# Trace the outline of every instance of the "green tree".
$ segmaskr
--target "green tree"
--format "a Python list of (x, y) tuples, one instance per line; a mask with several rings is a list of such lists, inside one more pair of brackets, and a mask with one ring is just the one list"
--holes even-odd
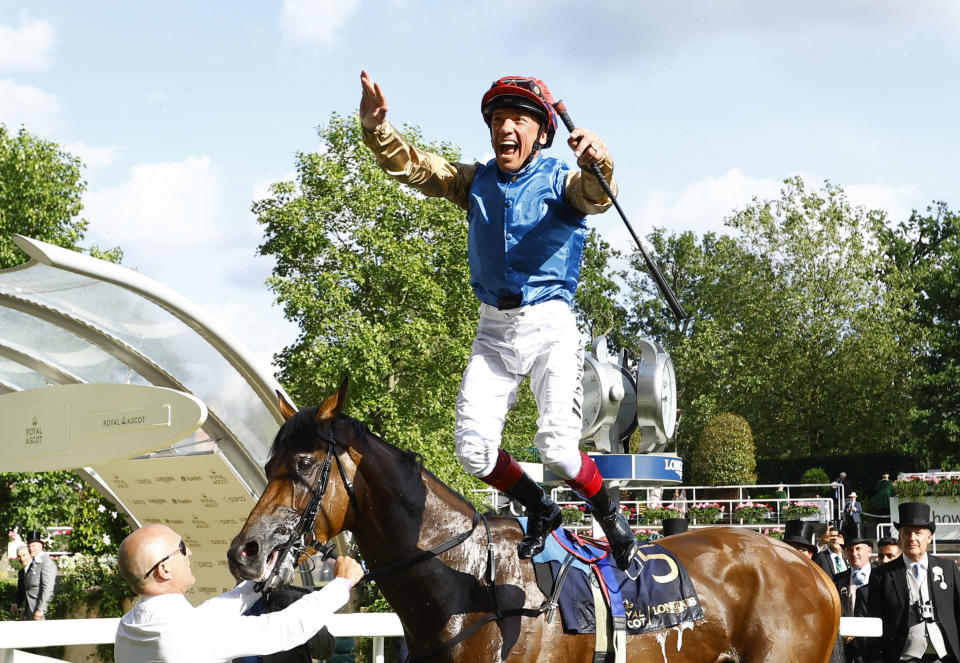
[(913, 426), (909, 434), (904, 436), (903, 449), (916, 457), (927, 467), (960, 467), (960, 392), (956, 389), (960, 381), (960, 284), (957, 277), (960, 272), (960, 216), (948, 209), (944, 202), (928, 207), (925, 215), (914, 211), (908, 220), (883, 233), (883, 242), (890, 260), (885, 273), (886, 281), (903, 284), (911, 293), (911, 301), (907, 309), (920, 333), (913, 336), (913, 350), (919, 359), (920, 369), (913, 374), (911, 382), (914, 399), (910, 410)]
[[(87, 228), (87, 222), (79, 217), (82, 207), (81, 197), (87, 186), (81, 176), (82, 165), (79, 158), (65, 151), (57, 144), (34, 135), (22, 128), (14, 135), (0, 123), (0, 268), (12, 267), (25, 261), (26, 257), (12, 242), (12, 234), (21, 234), (77, 251)], [(115, 548), (128, 526), (107, 501), (86, 486), (79, 476), (71, 472), (58, 471), (45, 473), (0, 473), (0, 523), (22, 531), (56, 525), (70, 525), (75, 527), (70, 549), (78, 552), (100, 553)], [(119, 263), (123, 253), (117, 248), (103, 250), (93, 247), (90, 254)]]
[[(477, 304), (470, 288), (466, 252), (466, 228), (461, 210), (443, 200), (426, 198), (386, 177), (362, 142), (357, 118), (332, 115), (328, 126), (319, 130), (324, 147), (320, 153), (296, 155), (297, 181), (274, 184), (271, 196), (252, 207), (266, 234), (259, 252), (275, 257), (277, 265), (269, 282), (288, 318), (300, 325), (300, 337), (279, 354), (280, 378), (300, 404), (318, 404), (347, 373), (351, 383), (349, 410), (393, 444), (422, 454), (425, 464), (447, 482), (464, 489), (467, 485), (452, 451), (453, 406), (473, 334)], [(450, 144), (425, 146), (452, 159), (458, 155)], [(424, 146), (418, 131), (407, 126), (404, 133), (413, 143)]]
[(683, 326), (671, 322), (646, 279), (633, 279), (632, 319), (635, 329), (645, 329), (669, 347), (677, 368), (681, 414), (678, 449), (688, 454), (709, 418), (720, 412), (736, 412), (748, 418), (761, 456), (782, 458), (834, 453), (838, 450), (896, 449), (906, 428), (909, 405), (909, 380), (915, 366), (907, 339), (915, 332), (904, 314), (905, 289), (879, 277), (887, 261), (878, 239), (885, 225), (884, 213), (852, 207), (841, 188), (826, 183), (820, 191), (810, 191), (799, 178), (787, 180), (778, 200), (756, 200), (727, 219), (732, 236), (705, 235), (700, 242), (690, 233), (668, 237), (658, 230), (651, 239), (665, 273), (674, 283), (691, 317)]
[(744, 418), (732, 413), (722, 413), (711, 418), (702, 431), (699, 442), (691, 456), (691, 476), (694, 483), (700, 485), (723, 485), (752, 484), (756, 483), (756, 461), (754, 444), (750, 426)]
[(14, 266), (27, 258), (12, 242), (11, 235), (15, 233), (28, 236), (71, 249), (76, 249), (86, 230), (88, 223), (79, 217), (82, 207), (81, 198), (87, 184), (82, 180), (80, 159), (61, 149), (58, 144), (36, 136), (21, 128), (17, 134), (10, 133), (5, 125), (0, 124), (0, 268)]

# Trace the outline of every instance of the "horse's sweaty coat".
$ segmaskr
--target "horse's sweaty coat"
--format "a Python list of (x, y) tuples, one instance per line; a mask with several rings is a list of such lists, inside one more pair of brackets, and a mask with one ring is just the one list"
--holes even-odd
[[(312, 530), (321, 543), (349, 529), (368, 567), (374, 571), (408, 559), (472, 527), (475, 507), (421, 466), (417, 458), (375, 437), (359, 422), (339, 414), (347, 391), (345, 384), (321, 406), (296, 413), (287, 405), (282, 406), (288, 421), (277, 436), (267, 468), (268, 485), (227, 555), (237, 577), (259, 577), (270, 554), (285, 542), (306, 505), (327, 445), (318, 437), (318, 429), (336, 439), (340, 462), (354, 487), (356, 506), (352, 505), (340, 474), (333, 471)], [(708, 528), (671, 536), (662, 542), (689, 571), (705, 615), (692, 625), (627, 637), (627, 663), (708, 663), (713, 662), (826, 663), (831, 655), (839, 626), (840, 604), (835, 589), (822, 570), (787, 545), (753, 532), (730, 528)], [(560, 619), (518, 616), (494, 619), (496, 614), (538, 608), (546, 598), (536, 585), (532, 562), (516, 558), (516, 547), (522, 535), (516, 518), (490, 517), (491, 541), (484, 527), (477, 527), (464, 543), (422, 563), (378, 578), (377, 585), (403, 622), (411, 657), (447, 662), (588, 663), (593, 659), (594, 636), (564, 634)], [(489, 549), (496, 555), (495, 582), (485, 576)], [(477, 631), (451, 647), (443, 645), (475, 624)]]

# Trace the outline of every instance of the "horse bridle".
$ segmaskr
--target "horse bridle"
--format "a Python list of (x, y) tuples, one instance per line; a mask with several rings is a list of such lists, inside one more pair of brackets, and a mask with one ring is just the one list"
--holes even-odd
[[(328, 485), (332, 461), (336, 460), (338, 470), (351, 504), (354, 508), (355, 513), (359, 513), (358, 502), (351, 482), (347, 476), (336, 448), (337, 443), (333, 435), (333, 424), (331, 423), (329, 434), (324, 433), (318, 422), (317, 435), (328, 444), (327, 450), (319, 473), (311, 490), (310, 498), (290, 536), (282, 548), (275, 564), (267, 578), (256, 585), (258, 591), (269, 591), (275, 588), (280, 567), (288, 554), (295, 551), (295, 559), (299, 559), (299, 555), (311, 547), (321, 555), (321, 560), (334, 556), (334, 546), (331, 541), (319, 545), (313, 533), (320, 506)], [(310, 542), (306, 540), (309, 534)]]
[[(351, 504), (359, 518), (359, 508), (352, 482), (348, 479), (336, 448), (337, 443), (333, 435), (333, 422), (327, 435), (317, 423), (317, 435), (329, 445), (321, 469), (312, 487), (310, 499), (291, 535), (283, 546), (275, 564), (267, 578), (255, 585), (256, 590), (265, 593), (271, 591), (278, 578), (278, 571), (282, 562), (291, 551), (296, 551), (296, 558), (309, 547), (321, 554), (321, 559), (335, 556), (333, 542), (318, 545), (313, 530), (322, 499), (327, 489), (332, 463), (332, 459), (336, 460), (338, 470)], [(426, 661), (467, 638), (488, 622), (516, 616), (538, 617), (544, 610), (520, 608), (501, 610), (496, 590), (496, 556), (490, 528), (487, 518), (475, 509), (471, 527), (436, 546), (407, 559), (366, 574), (357, 582), (358, 586), (384, 576), (419, 564), (461, 544), (471, 537), (480, 522), (484, 523), (487, 539), (487, 566), (485, 575), (493, 591), (495, 610), (487, 614), (469, 627), (424, 656), (417, 657), (416, 661)], [(308, 593), (317, 589), (310, 587), (288, 586), (291, 589)], [(310, 543), (305, 543), (308, 535), (312, 538)]]

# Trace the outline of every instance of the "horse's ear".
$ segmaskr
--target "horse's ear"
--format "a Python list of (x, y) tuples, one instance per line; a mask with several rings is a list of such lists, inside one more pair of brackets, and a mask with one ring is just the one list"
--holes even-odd
[(278, 390), (276, 392), (280, 411), (285, 420), (289, 420), (297, 411), (295, 407), (289, 402), (284, 394)]
[(332, 419), (339, 415), (343, 408), (346, 399), (348, 383), (348, 378), (344, 377), (338, 391), (334, 394), (328, 397), (318, 409), (316, 419), (320, 422)]

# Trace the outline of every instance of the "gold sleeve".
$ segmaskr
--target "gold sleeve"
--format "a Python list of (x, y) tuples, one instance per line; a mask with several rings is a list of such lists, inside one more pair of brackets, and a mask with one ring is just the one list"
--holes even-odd
[[(582, 169), (569, 172), (566, 177), (565, 190), (565, 199), (572, 207), (585, 214), (600, 214), (612, 206), (612, 200), (607, 196), (599, 182), (591, 170)], [(608, 153), (599, 163), (601, 171), (615, 196), (617, 195), (617, 185), (613, 178), (613, 161)]]
[(404, 184), (410, 185), (429, 197), (442, 197), (467, 210), (470, 186), (477, 169), (477, 164), (452, 163), (439, 155), (413, 147), (389, 122), (385, 121), (373, 130), (362, 129), (362, 138), (365, 145), (372, 151), (380, 166), (391, 177)]

